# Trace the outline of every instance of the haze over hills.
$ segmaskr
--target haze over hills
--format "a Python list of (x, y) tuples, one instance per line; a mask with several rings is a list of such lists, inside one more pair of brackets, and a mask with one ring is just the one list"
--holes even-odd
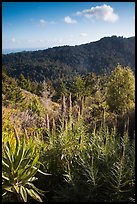
[(70, 78), (78, 74), (86, 74), (90, 72), (94, 72), (97, 74), (102, 74), (106, 72), (108, 73), (115, 68), (118, 63), (124, 66), (130, 66), (134, 72), (135, 70), (135, 37), (124, 38), (122, 37), (113, 36), (111, 37), (105, 37), (97, 41), (85, 44), (73, 46), (65, 46), (55, 47), (43, 50), (33, 51), (29, 51), (7, 54), (2, 54), (3, 67), (5, 67), (9, 75), (13, 76), (18, 78), (21, 73), (23, 73), (25, 77), (29, 77), (32, 80), (41, 81), (47, 78), (51, 80), (54, 80), (58, 78)]
[(41, 47), (39, 48), (11, 48), (7, 49), (9, 48), (5, 49), (7, 48), (3, 49), (2, 50), (2, 54), (8, 54), (20, 52), (27, 51), (33, 51), (47, 49), (45, 48), (42, 49)]

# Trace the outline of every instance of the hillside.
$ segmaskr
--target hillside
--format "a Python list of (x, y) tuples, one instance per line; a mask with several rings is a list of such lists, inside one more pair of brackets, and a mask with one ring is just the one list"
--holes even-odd
[(70, 79), (74, 76), (78, 74), (86, 74), (90, 72), (94, 72), (97, 74), (101, 74), (105, 72), (110, 73), (111, 70), (115, 68), (119, 62), (122, 66), (130, 66), (134, 72), (135, 70), (135, 37), (126, 38), (113, 36), (111, 37), (105, 37), (97, 41), (77, 46), (65, 46), (50, 48), (45, 50), (33, 51), (27, 51), (16, 53), (7, 54), (2, 56), (3, 65), (7, 70), (10, 75), (14, 77), (18, 77), (22, 72), (25, 77), (29, 77), (30, 79), (38, 81), (42, 81), (46, 78), (53, 80), (60, 78), (66, 79)]
[[(97, 202), (130, 201), (135, 201), (135, 108), (135, 77), (131, 68), (118, 65), (110, 75), (97, 75), (94, 73), (88, 73), (87, 75), (74, 77), (72, 82), (66, 85), (61, 79), (55, 88), (50, 80), (39, 83), (25, 79), (22, 73), (18, 80), (10, 76), (3, 70), (2, 75), (2, 178), (3, 202), (12, 201), (24, 202), (28, 201), (32, 202), (35, 200), (42, 202), (56, 202), (60, 201), (71, 202)], [(22, 190), (17, 197), (15, 193), (15, 189), (27, 189), (25, 192), (35, 192), (29, 194), (25, 198)], [(9, 192), (9, 188), (14, 190)], [(34, 72), (32, 70), (29, 74)]]

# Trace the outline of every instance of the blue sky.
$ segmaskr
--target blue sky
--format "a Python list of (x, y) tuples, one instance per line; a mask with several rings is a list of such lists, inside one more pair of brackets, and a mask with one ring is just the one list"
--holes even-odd
[(135, 2), (2, 2), (2, 49), (23, 49), (28, 48), (32, 49), (39, 48), (45, 48), (64, 45), (77, 45), (94, 41), (96, 41), (105, 36), (110, 36), (115, 35), (119, 36), (128, 37), (135, 36)]

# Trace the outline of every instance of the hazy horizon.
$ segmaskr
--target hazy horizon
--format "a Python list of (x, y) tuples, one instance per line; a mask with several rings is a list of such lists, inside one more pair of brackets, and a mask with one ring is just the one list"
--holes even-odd
[[(49, 47), (45, 48), (47, 47), (43, 47), (29, 48), (11, 48), (7, 49), (9, 48), (2, 49), (2, 54), (7, 54), (20, 52), (27, 51), (32, 51), (43, 50), (56, 47), (61, 47), (59, 46), (51, 46), (53, 47)], [(69, 45), (65, 44), (60, 46), (77, 46), (82, 44)], [(106, 37), (110, 37), (115, 36), (113, 35), (111, 36), (105, 36), (97, 40), (96, 41), (98, 41), (103, 38)], [(134, 36), (126, 37), (122, 36), (116, 36), (119, 37), (127, 38), (136, 37)], [(94, 42), (95, 42), (95, 41), (91, 41)], [(86, 42), (89, 43), (91, 42)], [(87, 43), (82, 43), (85, 44)]]

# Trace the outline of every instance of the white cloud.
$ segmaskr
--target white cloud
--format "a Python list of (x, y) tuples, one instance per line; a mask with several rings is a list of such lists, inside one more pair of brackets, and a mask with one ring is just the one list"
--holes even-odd
[(45, 19), (40, 19), (40, 23), (42, 26), (47, 24), (47, 21), (43, 20)]
[(11, 40), (11, 42), (15, 43), (16, 41), (17, 40), (13, 37)]
[(47, 24), (56, 24), (56, 22), (52, 20), (51, 21), (43, 20), (45, 19), (40, 19), (40, 22), (41, 26), (45, 26)]
[(114, 12), (113, 8), (110, 6), (105, 4), (102, 6), (91, 7), (91, 9), (87, 9), (80, 11), (76, 12), (76, 15), (79, 16), (83, 16), (87, 18), (91, 18), (95, 17), (97, 19), (102, 20), (108, 22), (116, 22), (118, 19), (119, 18), (117, 14), (115, 13)]
[(80, 36), (83, 37), (87, 37), (89, 35), (86, 33), (80, 33)]
[(77, 21), (68, 16), (65, 16), (64, 18), (64, 22), (68, 24), (73, 24), (77, 23)]
[(135, 14), (133, 17), (134, 21), (135, 19)]

